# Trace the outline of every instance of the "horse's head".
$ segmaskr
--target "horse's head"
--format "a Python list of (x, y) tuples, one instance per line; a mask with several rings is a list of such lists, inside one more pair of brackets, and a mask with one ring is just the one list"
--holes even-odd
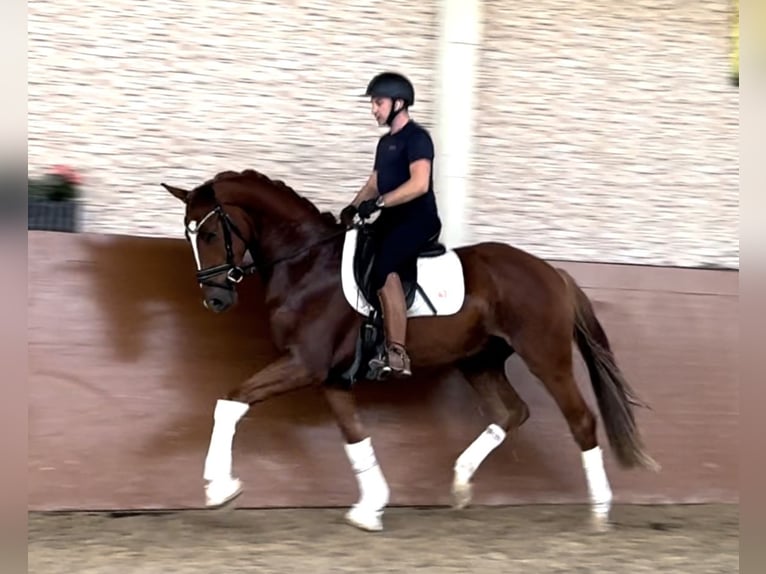
[(306, 257), (313, 246), (323, 245), (331, 240), (340, 238), (345, 229), (338, 224), (331, 213), (321, 213), (315, 205), (279, 180), (273, 180), (254, 170), (245, 170), (239, 173), (231, 171), (220, 172), (214, 178), (190, 191), (164, 184), (164, 188), (185, 204), (185, 220), (186, 236), (191, 245), (197, 265), (197, 278), (203, 290), (205, 307), (215, 312), (222, 312), (234, 305), (237, 299), (236, 286), (246, 274), (254, 272), (256, 263), (262, 278), (267, 282), (276, 265), (289, 262), (295, 263)]
[(161, 185), (177, 198), (184, 202), (186, 207), (184, 223), (186, 237), (191, 246), (197, 266), (197, 279), (203, 292), (205, 308), (217, 313), (225, 311), (237, 302), (236, 286), (254, 267), (250, 247), (255, 241), (253, 226), (243, 210), (235, 206), (218, 202), (211, 184), (206, 184), (190, 191), (164, 184)]

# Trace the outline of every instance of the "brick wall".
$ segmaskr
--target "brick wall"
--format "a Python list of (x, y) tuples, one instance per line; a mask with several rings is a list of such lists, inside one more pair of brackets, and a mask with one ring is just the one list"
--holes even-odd
[(81, 170), (86, 180), (86, 231), (182, 236), (182, 205), (159, 186), (160, 181), (191, 187), (219, 171), (252, 167), (287, 182), (322, 207), (338, 211), (356, 193), (369, 174), (378, 133), (367, 100), (360, 98), (370, 78), (382, 68), (404, 64), (418, 87), (417, 117), (433, 125), (434, 70), (437, 66), (438, 24), (434, 1), (393, 5), (369, 0), (348, 0), (329, 2), (295, 1), (251, 2), (206, 1), (200, 4), (177, 0), (162, 2), (55, 0), (29, 4), (29, 168), (32, 174), (54, 163), (65, 162)]
[(728, 0), (657, 0), (636, 2), (544, 0), (521, 4), (494, 0), (485, 2), (483, 42), (480, 51), (476, 151), (473, 167), (471, 231), (474, 240), (500, 237), (545, 257), (649, 264), (738, 266), (739, 251), (738, 224), (739, 207), (738, 90), (730, 85), (730, 8)]
[[(85, 179), (85, 231), (181, 236), (182, 207), (159, 187), (160, 180), (190, 187), (220, 170), (253, 167), (287, 182), (325, 209), (339, 210), (357, 190), (369, 171), (378, 131), (360, 94), (371, 76), (381, 69), (398, 68), (409, 74), (417, 86), (416, 119), (436, 129), (439, 9), (436, 0), (393, 5), (369, 0), (323, 2), (205, 2), (109, 2), (60, 0), (32, 2), (29, 7), (29, 170), (33, 175), (58, 162), (80, 169)], [(728, 84), (728, 3), (724, 0), (621, 3), (596, 0), (575, 3), (556, 0), (516, 3), (484, 1), (482, 46), (480, 51), (476, 154), (472, 166), (471, 209), (465, 214), (473, 239), (504, 239), (546, 257), (686, 265), (738, 265), (738, 93)]]

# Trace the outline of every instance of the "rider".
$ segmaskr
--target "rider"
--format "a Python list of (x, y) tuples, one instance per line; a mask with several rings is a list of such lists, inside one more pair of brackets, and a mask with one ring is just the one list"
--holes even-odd
[(432, 164), (434, 159), (434, 144), (428, 131), (409, 117), (409, 109), (414, 103), (414, 87), (407, 78), (398, 73), (384, 72), (374, 77), (369, 83), (364, 95), (370, 97), (372, 113), (380, 126), (387, 125), (391, 129), (379, 139), (371, 174), (352, 202), (340, 214), (341, 222), (349, 226), (357, 213), (364, 219), (381, 210), (373, 226), (377, 241), (377, 249), (371, 275), (371, 279), (380, 301), (385, 325), (386, 353), (381, 366), (384, 373), (392, 372), (396, 375), (411, 375), (410, 360), (406, 350), (407, 310), (400, 275), (415, 276), (418, 254), (428, 242), (438, 237), (441, 227), (433, 186)]

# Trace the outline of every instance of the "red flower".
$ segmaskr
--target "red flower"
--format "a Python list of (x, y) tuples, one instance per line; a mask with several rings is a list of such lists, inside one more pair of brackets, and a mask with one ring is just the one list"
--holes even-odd
[(58, 176), (62, 178), (71, 185), (78, 185), (82, 183), (82, 178), (74, 169), (69, 166), (61, 164), (53, 166), (52, 174)]

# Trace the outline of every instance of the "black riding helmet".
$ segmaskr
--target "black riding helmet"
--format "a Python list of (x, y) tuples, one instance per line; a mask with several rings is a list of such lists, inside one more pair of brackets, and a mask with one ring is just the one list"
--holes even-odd
[[(369, 83), (366, 91), (364, 95), (371, 97), (385, 97), (394, 100), (401, 99), (404, 103), (403, 110), (413, 105), (415, 100), (414, 88), (411, 82), (403, 75), (393, 72), (384, 72), (375, 76)], [(393, 119), (401, 110), (395, 112), (392, 105), (392, 109), (385, 123), (390, 125)]]

